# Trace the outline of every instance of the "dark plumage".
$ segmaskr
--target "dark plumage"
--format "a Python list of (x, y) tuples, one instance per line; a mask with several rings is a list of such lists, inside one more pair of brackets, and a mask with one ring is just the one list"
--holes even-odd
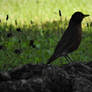
[(84, 18), (90, 15), (84, 15), (83, 13), (79, 12), (75, 12), (72, 16), (69, 22), (68, 28), (66, 30), (63, 35), (61, 39), (58, 43), (53, 54), (50, 58), (47, 63), (48, 64), (52, 62), (59, 57), (60, 57), (64, 56), (67, 60), (71, 58), (70, 57), (69, 58), (68, 53), (70, 53), (77, 49), (79, 46), (81, 41), (82, 35), (82, 30), (81, 23), (83, 19)]

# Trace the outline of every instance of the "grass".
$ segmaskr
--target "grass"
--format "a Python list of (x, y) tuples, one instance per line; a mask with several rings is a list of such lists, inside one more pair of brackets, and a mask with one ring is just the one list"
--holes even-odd
[(52, 0), (54, 1), (48, 0), (18, 0), (20, 1), (14, 0), (0, 0), (0, 17), (3, 19), (5, 19), (6, 14), (9, 14), (10, 18), (10, 23), (13, 22), (13, 24), (15, 19), (16, 19), (20, 22), (21, 21), (23, 23), (27, 22), (27, 23), (31, 22), (29, 21), (32, 20), (38, 23), (39, 22), (51, 21), (55, 20), (59, 20), (58, 11), (60, 8), (62, 12), (62, 14), (63, 17), (67, 17), (70, 18), (71, 14), (75, 12), (76, 11), (81, 11), (85, 13), (89, 13), (92, 14), (92, 7), (91, 3), (92, 5), (92, 0), (86, 1), (88, 0), (74, 0), (76, 1), (72, 0), (71, 1), (67, 0)]
[[(91, 9), (92, 11), (92, 4), (91, 6), (92, 0), (86, 1), (88, 0), (80, 0), (82, 1), (76, 0), (71, 0), (71, 2), (68, 0), (27, 0), (18, 0), (20, 1), (14, 0), (0, 0), (0, 17), (1, 21), (0, 26), (0, 70), (2, 71), (8, 70), (16, 66), (17, 66), (29, 63), (46, 63), (48, 59), (52, 54), (55, 47), (62, 35), (61, 29), (64, 31), (66, 28), (67, 27), (70, 16), (76, 11), (81, 11), (88, 14), (92, 14)], [(91, 17), (87, 18), (83, 21), (83, 39), (80, 46), (78, 50), (70, 54), (70, 55), (74, 61), (84, 61), (86, 62), (91, 61), (92, 53), (92, 21), (91, 23), (92, 17), (90, 16)], [(54, 64), (61, 65), (66, 63), (64, 58), (58, 58)], [(62, 12), (62, 23), (58, 14), (59, 8)], [(6, 18), (7, 13), (9, 15), (9, 19), (7, 21)]]

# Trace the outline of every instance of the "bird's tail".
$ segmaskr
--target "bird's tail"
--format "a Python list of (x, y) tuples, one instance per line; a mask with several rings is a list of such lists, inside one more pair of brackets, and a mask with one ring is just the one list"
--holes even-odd
[(48, 60), (47, 64), (49, 64), (54, 61), (57, 57), (58, 56), (52, 55)]

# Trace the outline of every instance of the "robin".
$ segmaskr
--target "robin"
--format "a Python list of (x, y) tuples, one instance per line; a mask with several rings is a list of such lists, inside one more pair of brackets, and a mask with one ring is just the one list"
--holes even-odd
[(68, 28), (66, 30), (63, 35), (61, 39), (58, 43), (55, 49), (53, 54), (50, 58), (47, 63), (48, 64), (52, 62), (59, 57), (65, 56), (63, 57), (67, 58), (65, 59), (69, 61), (69, 60), (73, 60), (68, 56), (68, 53), (70, 53), (76, 50), (76, 48), (77, 50), (79, 46), (81, 41), (82, 35), (82, 30), (81, 23), (84, 18), (90, 15), (86, 15), (81, 12), (75, 12), (72, 16), (69, 22)]

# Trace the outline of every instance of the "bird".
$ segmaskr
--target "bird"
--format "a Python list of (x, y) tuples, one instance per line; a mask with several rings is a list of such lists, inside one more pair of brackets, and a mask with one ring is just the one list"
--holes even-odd
[(77, 11), (76, 11), (71, 17), (67, 28), (61, 38), (56, 46), (56, 47), (53, 54), (52, 55), (48, 60), (47, 64), (49, 64), (55, 60), (60, 57), (63, 57), (64, 56), (67, 61), (71, 61), (69, 60), (73, 61), (72, 60), (68, 55), (70, 53), (78, 49), (79, 46), (82, 38), (82, 28), (81, 23), (84, 18), (90, 15), (86, 14), (81, 13), (83, 12)]

